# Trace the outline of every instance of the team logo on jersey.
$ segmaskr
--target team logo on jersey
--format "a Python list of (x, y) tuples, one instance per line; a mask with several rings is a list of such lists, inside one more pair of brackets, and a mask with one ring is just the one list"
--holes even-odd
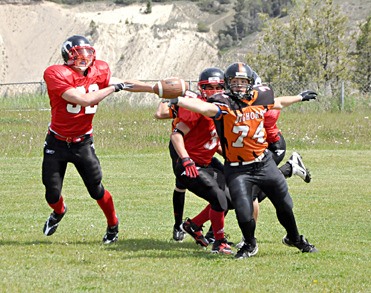
[(264, 113), (268, 110), (264, 109), (257, 112), (247, 112), (240, 114), (236, 117), (236, 121), (234, 122), (237, 123), (247, 121), (249, 120), (260, 119), (264, 117)]

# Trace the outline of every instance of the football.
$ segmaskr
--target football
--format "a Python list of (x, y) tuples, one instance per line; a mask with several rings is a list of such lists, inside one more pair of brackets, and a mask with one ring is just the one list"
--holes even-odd
[(182, 79), (176, 77), (173, 77), (169, 78), (163, 79), (157, 82), (153, 87), (154, 92), (161, 98), (167, 99), (171, 99), (176, 98), (179, 96), (183, 96), (185, 93), (189, 88), (189, 84)]

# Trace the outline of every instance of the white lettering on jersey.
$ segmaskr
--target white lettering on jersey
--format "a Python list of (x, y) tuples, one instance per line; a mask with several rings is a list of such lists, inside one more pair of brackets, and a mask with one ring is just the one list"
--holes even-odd
[[(78, 114), (81, 110), (83, 107), (80, 105), (67, 104), (67, 112), (74, 114)], [(88, 106), (84, 108), (85, 110), (85, 114), (95, 114), (97, 110), (97, 105), (93, 105), (95, 106)], [(89, 84), (88, 92), (94, 92), (99, 90), (99, 88), (97, 84), (91, 84), (90, 86)], [(82, 86), (75, 88), (81, 92), (81, 93), (86, 94), (85, 88)]]

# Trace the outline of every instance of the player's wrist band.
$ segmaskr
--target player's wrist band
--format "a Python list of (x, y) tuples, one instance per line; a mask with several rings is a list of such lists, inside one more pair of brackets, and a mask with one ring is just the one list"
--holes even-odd
[(178, 96), (177, 98), (169, 99), (169, 106), (172, 105), (177, 105), (179, 101)]

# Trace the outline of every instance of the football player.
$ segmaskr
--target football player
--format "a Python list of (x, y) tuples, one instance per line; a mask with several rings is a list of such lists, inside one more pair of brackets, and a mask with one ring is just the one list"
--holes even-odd
[(45, 199), (53, 211), (48, 218), (43, 229), (44, 234), (48, 236), (54, 234), (61, 220), (68, 210), (61, 192), (68, 162), (74, 164), (84, 183), (90, 196), (97, 201), (107, 220), (107, 228), (102, 243), (109, 244), (118, 240), (118, 221), (111, 193), (102, 185), (102, 173), (100, 163), (96, 155), (93, 142), (93, 130), (92, 121), (99, 103), (111, 94), (123, 90), (138, 92), (153, 92), (152, 86), (133, 80), (124, 81), (111, 77), (111, 72), (107, 62), (100, 60), (96, 60), (96, 53), (94, 48), (84, 36), (74, 34), (63, 42), (61, 49), (64, 64), (49, 66), (44, 73), (44, 79), (46, 83), (51, 107), (51, 119), (45, 141), (42, 168), (42, 181), (45, 187)]
[[(179, 242), (183, 241), (186, 233), (180, 228), (183, 220), (186, 187), (181, 183), (176, 176), (172, 199), (173, 205), (174, 222), (173, 229), (173, 240)], [(172, 132), (179, 121), (178, 114), (178, 107), (175, 105), (169, 105), (169, 101), (165, 99), (159, 103), (154, 117), (157, 119), (172, 119)], [(207, 90), (207, 88), (215, 88), (209, 85), (209, 79), (214, 75), (215, 78), (223, 78), (222, 71), (217, 68), (210, 68), (205, 70), (200, 74), (198, 82), (198, 89), (202, 95), (206, 98), (216, 92), (213, 90)], [(172, 162), (173, 171), (175, 172), (175, 167), (179, 157), (170, 139), (169, 146), (169, 151)], [(211, 161), (211, 165), (223, 172), (223, 164), (214, 156)], [(209, 242), (214, 242), (214, 238), (211, 227), (209, 231), (205, 236)], [(207, 238), (209, 234), (210, 238)]]
[[(210, 202), (199, 214), (191, 219), (187, 218), (180, 226), (182, 230), (190, 235), (195, 239), (196, 243), (206, 247), (209, 243), (202, 233), (202, 225), (210, 219), (215, 239), (211, 251), (213, 253), (232, 254), (232, 250), (225, 237), (224, 232), (224, 221), (225, 211), (228, 210), (228, 201), (223, 171), (217, 168), (211, 164), (214, 155), (220, 147), (218, 138), (213, 120), (197, 113), (194, 113), (183, 108), (179, 108), (178, 113), (178, 121), (171, 135), (171, 141), (178, 157), (174, 170), (175, 176), (185, 187), (196, 195)], [(194, 94), (192, 100), (204, 100), (217, 93), (224, 91), (224, 74), (222, 70), (216, 67), (208, 68), (201, 72), (198, 85), (200, 90), (200, 95)]]
[(226, 92), (211, 96), (207, 102), (187, 97), (181, 97), (171, 100), (171, 103), (194, 112), (210, 117), (214, 120), (225, 160), (224, 169), (226, 180), (240, 229), (245, 240), (243, 245), (234, 257), (239, 259), (254, 256), (259, 251), (255, 235), (255, 221), (253, 217), (253, 186), (257, 185), (267, 196), (275, 207), (278, 220), (286, 230), (287, 234), (282, 240), (284, 244), (298, 248), (302, 252), (308, 253), (317, 252), (316, 248), (306, 240), (304, 236), (299, 234), (293, 210), (292, 200), (290, 196), (285, 178), (276, 165), (272, 157), (272, 153), (267, 150), (266, 133), (264, 126), (264, 113), (271, 108), (279, 109), (301, 101), (308, 101), (316, 98), (317, 93), (310, 91), (303, 92), (296, 96), (288, 96), (275, 98), (272, 89), (264, 85), (253, 88), (254, 83), (253, 70), (246, 64), (239, 61), (228, 66), (225, 72), (224, 79), (226, 86)]

